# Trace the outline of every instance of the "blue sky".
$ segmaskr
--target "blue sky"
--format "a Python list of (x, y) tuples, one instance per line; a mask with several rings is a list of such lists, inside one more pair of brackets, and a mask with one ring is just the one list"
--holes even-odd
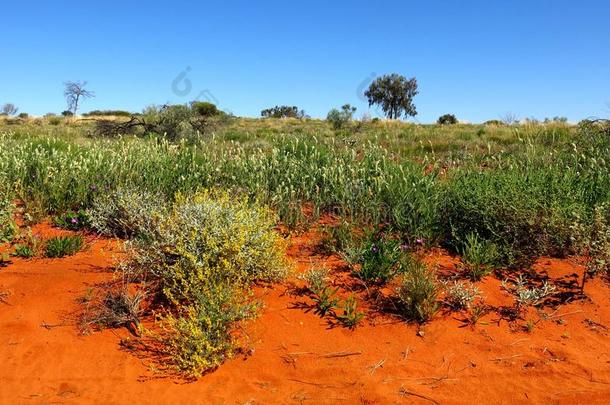
[(358, 116), (369, 108), (358, 91), (374, 76), (394, 72), (419, 79), (420, 94), (415, 98), (419, 122), (431, 122), (444, 113), (455, 113), (460, 119), (475, 122), (496, 118), (510, 111), (520, 117), (566, 116), (572, 121), (591, 116), (610, 116), (610, 4), (607, 0), (417, 1), (317, 1), (301, 2), (279, 1), (155, 1), (139, 2), (106, 0), (102, 2), (69, 1), (24, 1), (3, 3), (0, 33), (4, 39), (0, 59), (0, 103), (13, 102), (22, 111), (37, 115), (64, 110), (63, 83), (68, 80), (87, 80), (96, 97), (83, 103), (81, 112), (96, 109), (122, 109), (138, 111), (150, 104), (185, 103), (196, 98), (215, 100), (221, 108), (243, 116), (259, 116), (261, 109), (278, 104), (297, 105), (313, 117), (325, 117), (328, 110), (348, 102), (358, 107)]

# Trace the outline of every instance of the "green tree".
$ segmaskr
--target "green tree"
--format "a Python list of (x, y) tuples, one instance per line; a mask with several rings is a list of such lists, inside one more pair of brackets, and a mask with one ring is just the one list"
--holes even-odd
[(399, 119), (403, 114), (408, 117), (417, 115), (416, 107), (413, 103), (413, 99), (418, 93), (418, 89), (417, 82), (415, 78), (408, 79), (402, 75), (396, 74), (389, 74), (378, 78), (373, 81), (365, 93), (370, 106), (375, 104), (380, 105), (386, 116), (391, 119)]

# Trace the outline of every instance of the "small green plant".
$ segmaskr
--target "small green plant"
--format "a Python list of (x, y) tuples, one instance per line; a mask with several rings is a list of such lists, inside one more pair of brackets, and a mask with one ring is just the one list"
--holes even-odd
[(411, 257), (403, 272), (402, 281), (397, 291), (397, 297), (400, 308), (405, 318), (421, 323), (428, 322), (437, 311), (439, 307), (437, 300), (439, 289), (434, 273), (427, 269), (427, 266), (419, 259), (415, 257)]
[(499, 257), (499, 253), (496, 245), (488, 241), (480, 239), (476, 234), (472, 233), (467, 235), (462, 252), (463, 268), (472, 280), (479, 280), (491, 272)]
[(317, 292), (312, 298), (316, 306), (316, 313), (323, 317), (334, 311), (337, 307), (339, 300), (336, 295), (338, 290), (327, 285)]
[(445, 284), (446, 290), (446, 295), (445, 302), (452, 310), (458, 310), (469, 309), (474, 301), (476, 299), (481, 297), (481, 293), (478, 288), (470, 283), (467, 283), (459, 281), (453, 281), (455, 282)]
[(469, 312), (464, 320), (465, 323), (471, 326), (475, 326), (480, 320), (484, 316), (489, 312), (489, 308), (483, 303), (481, 302), (472, 306)]
[(18, 232), (18, 227), (14, 219), (13, 215), (15, 207), (14, 206), (9, 199), (4, 199), (0, 198), (0, 243), (10, 242), (17, 236)]
[(60, 228), (74, 231), (78, 231), (89, 227), (90, 225), (89, 217), (86, 211), (80, 210), (76, 212), (70, 211), (63, 215), (53, 217), (53, 224)]
[(362, 320), (366, 315), (362, 312), (358, 312), (358, 304), (356, 298), (351, 294), (344, 302), (341, 306), (342, 312), (341, 314), (337, 314), (336, 317), (341, 324), (351, 329), (355, 328)]
[(34, 257), (35, 255), (35, 251), (30, 247), (31, 246), (18, 244), (14, 246), (14, 256), (28, 259)]
[(73, 255), (82, 250), (84, 246), (84, 239), (82, 235), (70, 235), (68, 236), (62, 236), (51, 238), (46, 242), (45, 251), (45, 257), (50, 258), (60, 258)]
[(526, 278), (520, 275), (515, 282), (513, 286), (509, 284), (508, 280), (504, 280), (501, 284), (502, 288), (514, 296), (517, 312), (520, 312), (525, 306), (537, 306), (541, 304), (550, 296), (556, 292), (556, 287), (550, 284), (545, 280), (540, 287), (530, 286)]
[(360, 249), (355, 259), (356, 264), (359, 264), (359, 268), (352, 266), (354, 275), (364, 281), (367, 282), (384, 284), (394, 277), (400, 269), (400, 264), (403, 253), (400, 247), (400, 243), (385, 236), (378, 236), (371, 234)]

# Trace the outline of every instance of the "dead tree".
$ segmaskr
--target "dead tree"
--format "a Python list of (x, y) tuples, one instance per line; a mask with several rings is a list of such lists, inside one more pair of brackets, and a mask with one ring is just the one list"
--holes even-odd
[(95, 97), (95, 93), (86, 89), (87, 82), (75, 82), (69, 81), (64, 83), (65, 86), (64, 95), (66, 99), (69, 111), (76, 115), (80, 101), (84, 99)]

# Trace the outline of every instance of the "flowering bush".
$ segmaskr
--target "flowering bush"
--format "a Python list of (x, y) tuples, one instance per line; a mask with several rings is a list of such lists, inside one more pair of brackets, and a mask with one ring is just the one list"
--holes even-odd
[(254, 307), (247, 301), (248, 289), (255, 282), (280, 280), (286, 273), (285, 242), (274, 230), (275, 218), (269, 210), (251, 203), (247, 198), (235, 197), (225, 192), (203, 191), (190, 196), (178, 195), (170, 209), (158, 213), (154, 222), (154, 230), (146, 232), (147, 237), (130, 242), (132, 260), (121, 267), (126, 279), (146, 281), (151, 293), (161, 297), (165, 305), (160, 309), (163, 332), (158, 335), (172, 364), (185, 373), (196, 376), (218, 365), (233, 352), (235, 337), (232, 333), (236, 322), (252, 316)]

